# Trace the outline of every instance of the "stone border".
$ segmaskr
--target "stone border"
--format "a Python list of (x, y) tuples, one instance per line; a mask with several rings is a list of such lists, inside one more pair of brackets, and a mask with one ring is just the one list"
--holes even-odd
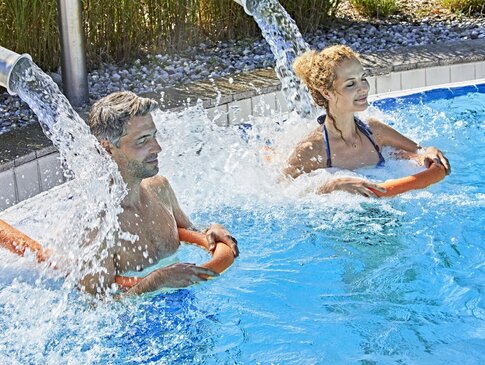
[[(423, 46), (404, 48), (397, 51), (381, 52), (361, 55), (364, 67), (369, 70), (370, 95), (464, 81), (470, 81), (485, 78), (485, 39), (448, 43), (444, 45)], [(272, 69), (262, 69), (230, 77), (178, 86), (166, 89), (162, 98), (157, 94), (143, 94), (161, 101), (162, 109), (178, 111), (200, 100), (207, 111), (209, 118), (219, 125), (226, 126), (237, 124), (247, 119), (248, 115), (261, 116), (269, 115), (272, 111), (287, 112), (285, 100), (280, 90), (280, 83)], [(0, 211), (21, 201), (64, 182), (59, 154), (37, 124), (26, 128), (0, 135), (0, 146), (4, 149), (0, 153)]]

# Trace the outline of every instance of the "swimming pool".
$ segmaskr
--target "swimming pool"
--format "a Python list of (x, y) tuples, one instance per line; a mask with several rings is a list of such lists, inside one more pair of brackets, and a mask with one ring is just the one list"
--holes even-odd
[[(0, 259), (0, 336), (0, 363), (139, 364), (434, 364), (482, 364), (485, 358), (485, 309), (483, 296), (485, 277), (485, 182), (483, 168), (485, 161), (485, 84), (474, 86), (434, 90), (396, 98), (377, 100), (369, 113), (381, 116), (394, 127), (422, 144), (439, 146), (451, 161), (453, 174), (437, 185), (393, 199), (371, 200), (340, 193), (317, 197), (311, 190), (329, 174), (321, 172), (300, 178), (292, 184), (277, 183), (277, 167), (261, 160), (259, 147), (270, 141), (286, 147), (313, 124), (303, 127), (291, 121), (270, 127), (267, 119), (251, 120), (253, 127), (245, 141), (237, 128), (229, 130), (212, 125), (196, 107), (178, 114), (162, 113), (156, 117), (156, 126), (165, 131), (160, 159), (160, 172), (169, 177), (183, 207), (200, 226), (214, 220), (225, 224), (239, 240), (241, 255), (232, 268), (213, 282), (170, 293), (160, 293), (120, 302), (96, 303), (41, 270), (33, 262), (5, 253)], [(62, 187), (5, 211), (0, 216), (42, 241), (62, 245), (62, 229), (76, 221), (76, 197)], [(367, 168), (356, 172), (382, 180), (395, 174), (391, 168)], [(182, 260), (205, 262), (204, 254), (186, 246), (178, 256)], [(419, 170), (410, 163), (393, 161), (388, 164), (402, 175)]]

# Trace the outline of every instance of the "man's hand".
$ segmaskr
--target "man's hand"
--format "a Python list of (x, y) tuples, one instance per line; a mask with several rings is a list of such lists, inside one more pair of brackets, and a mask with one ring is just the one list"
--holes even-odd
[(363, 179), (350, 177), (344, 177), (332, 180), (326, 183), (317, 190), (317, 194), (322, 194), (329, 193), (335, 190), (339, 190), (346, 191), (351, 193), (358, 194), (368, 197), (377, 197), (373, 190), (376, 190), (384, 193), (387, 190), (374, 183), (369, 182)]
[(211, 224), (205, 231), (206, 237), (209, 245), (209, 249), (212, 253), (216, 247), (216, 243), (219, 242), (223, 243), (230, 247), (233, 253), (234, 257), (238, 257), (239, 251), (237, 244), (237, 239), (230, 235), (230, 234), (222, 225), (218, 224)]
[(430, 163), (435, 163), (443, 166), (447, 175), (451, 174), (451, 168), (448, 160), (440, 150), (435, 147), (428, 147), (424, 150), (423, 157), (423, 163), (427, 168), (432, 164)]
[(202, 281), (206, 281), (210, 278), (219, 276), (219, 274), (209, 269), (189, 263), (176, 263), (160, 269), (156, 270), (156, 275), (159, 287), (178, 288), (186, 287)]

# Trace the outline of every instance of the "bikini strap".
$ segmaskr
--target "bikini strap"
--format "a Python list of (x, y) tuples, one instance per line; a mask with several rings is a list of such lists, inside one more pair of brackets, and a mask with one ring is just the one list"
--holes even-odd
[(318, 123), (322, 125), (322, 129), (324, 140), (327, 157), (327, 168), (331, 168), (332, 167), (332, 163), (331, 158), (329, 141), (328, 134), (325, 124), (326, 115), (325, 114), (320, 116), (317, 119)]
[(362, 121), (356, 117), (354, 117), (354, 120), (358, 129), (366, 136), (374, 147), (378, 155), (379, 159), (379, 161), (377, 165), (379, 167), (383, 166), (385, 162), (385, 160), (380, 150), (380, 148), (373, 138), (373, 134), (369, 126)]

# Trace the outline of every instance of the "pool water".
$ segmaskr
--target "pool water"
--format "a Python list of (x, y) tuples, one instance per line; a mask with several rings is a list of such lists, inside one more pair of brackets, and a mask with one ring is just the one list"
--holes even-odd
[[(328, 172), (318, 172), (298, 179), (293, 184), (277, 183), (277, 167), (260, 161), (259, 147), (269, 139), (293, 141), (296, 137), (285, 137), (294, 127), (289, 120), (287, 126), (266, 130), (269, 120), (251, 120), (260, 135), (241, 138), (240, 131), (218, 129), (207, 121), (195, 122), (193, 109), (183, 116), (166, 113), (156, 117), (157, 127), (175, 130), (162, 144), (160, 172), (169, 177), (182, 205), (196, 224), (202, 226), (213, 221), (222, 222), (238, 238), (241, 254), (232, 268), (211, 282), (176, 291), (162, 292), (122, 301), (97, 302), (71, 288), (66, 288), (61, 279), (49, 275), (27, 258), (20, 260), (7, 252), (0, 260), (0, 333), (0, 363), (143, 364), (479, 364), (485, 363), (485, 239), (484, 235), (485, 217), (485, 84), (454, 89), (442, 89), (389, 99), (377, 100), (367, 113), (379, 117), (422, 145), (434, 145), (443, 150), (451, 162), (452, 174), (426, 190), (411, 192), (392, 199), (368, 199), (339, 192), (324, 196), (315, 196), (312, 189), (329, 176)], [(44, 242), (54, 239), (51, 230), (44, 230), (45, 220), (67, 224), (75, 201), (60, 189), (1, 213), (2, 217)], [(411, 173), (420, 170), (410, 162), (390, 161), (385, 169), (365, 168), (356, 173), (378, 179)], [(177, 257), (183, 261), (205, 262), (206, 254), (185, 245)], [(43, 213), (42, 200), (49, 199), (50, 212)]]

